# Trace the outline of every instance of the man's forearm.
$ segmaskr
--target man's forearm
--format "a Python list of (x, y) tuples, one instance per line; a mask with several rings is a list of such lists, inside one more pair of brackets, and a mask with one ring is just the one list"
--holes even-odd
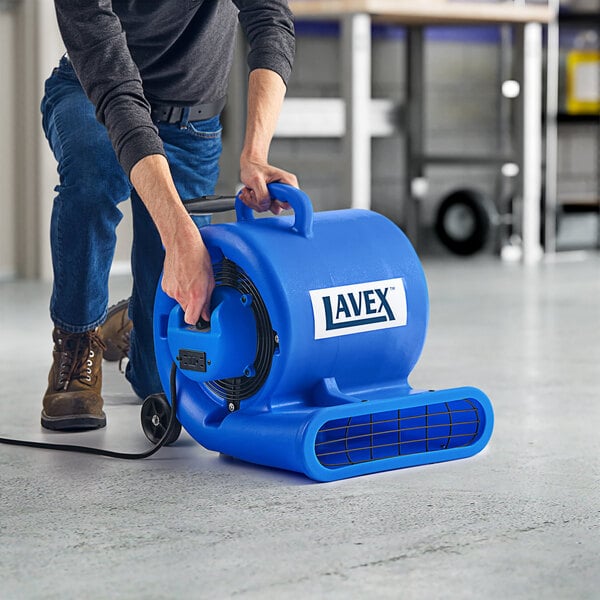
[(172, 179), (167, 161), (162, 155), (149, 155), (137, 162), (131, 170), (131, 180), (152, 218), (158, 230), (165, 249), (164, 269), (162, 283), (163, 290), (180, 304), (185, 314), (185, 321), (189, 324), (195, 324), (201, 316), (208, 321), (210, 313), (210, 300), (214, 284), (211, 260), (200, 233), (182, 204)]
[(167, 161), (163, 155), (149, 155), (137, 162), (132, 169), (130, 175), (131, 181), (149, 212), (159, 232), (164, 247), (169, 248), (188, 234), (197, 239), (197, 230), (182, 204), (174, 184)]
[(242, 153), (242, 160), (261, 161), (267, 161), (270, 144), (274, 134), (286, 91), (286, 87), (280, 76), (273, 71), (265, 69), (256, 69), (250, 73), (248, 92), (248, 105), (246, 131), (244, 146)]

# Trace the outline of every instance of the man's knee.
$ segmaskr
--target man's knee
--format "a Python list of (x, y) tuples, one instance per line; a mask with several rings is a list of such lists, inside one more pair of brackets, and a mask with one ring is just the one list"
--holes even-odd
[(86, 139), (73, 144), (59, 166), (61, 185), (64, 189), (73, 191), (79, 196), (81, 201), (85, 203), (87, 199), (96, 202), (101, 199), (111, 204), (117, 204), (129, 196), (131, 188), (129, 182), (117, 160), (111, 145), (91, 139)]
[(117, 202), (128, 197), (130, 189), (129, 181), (119, 163), (105, 128), (96, 120), (93, 108), (81, 90), (66, 94), (49, 108), (45, 117), (46, 133), (57, 162), (61, 186), (66, 190), (75, 190), (81, 195), (93, 197), (103, 196)]

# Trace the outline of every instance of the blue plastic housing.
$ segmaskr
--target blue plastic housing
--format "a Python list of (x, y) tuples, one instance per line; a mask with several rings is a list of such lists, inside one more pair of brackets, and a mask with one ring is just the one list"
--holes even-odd
[[(425, 339), (429, 308), (427, 287), (421, 263), (406, 236), (388, 219), (371, 211), (351, 210), (313, 213), (311, 202), (304, 192), (279, 184), (270, 184), (271, 195), (291, 204), (295, 216), (255, 219), (251, 211), (237, 200), (237, 222), (207, 226), (201, 232), (215, 266), (227, 262), (252, 284), (252, 295), (230, 282), (215, 290), (210, 327), (199, 331), (184, 324), (181, 308), (158, 287), (155, 306), (155, 348), (161, 379), (168, 396), (170, 365), (177, 364), (178, 417), (183, 427), (203, 446), (247, 461), (300, 472), (317, 481), (330, 481), (369, 473), (472, 456), (486, 446), (493, 428), (493, 411), (487, 395), (472, 387), (424, 392), (414, 391), (407, 380), (421, 353)], [(251, 393), (236, 398), (236, 389), (250, 389)], [(261, 383), (253, 390), (252, 381)]]

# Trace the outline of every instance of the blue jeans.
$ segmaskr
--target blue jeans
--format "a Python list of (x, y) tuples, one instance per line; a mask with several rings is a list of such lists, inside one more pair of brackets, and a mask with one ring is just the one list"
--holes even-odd
[[(53, 206), (50, 231), (54, 281), (50, 307), (51, 318), (57, 327), (70, 332), (84, 332), (95, 328), (105, 320), (108, 306), (108, 279), (116, 242), (115, 230), (123, 215), (117, 206), (130, 197), (133, 217), (133, 242), (131, 256), (133, 283), (129, 312), (133, 325), (130, 354), (126, 375), (136, 394), (142, 398), (162, 390), (154, 355), (152, 323), (154, 296), (164, 262), (164, 251), (157, 230), (144, 205), (118, 162), (104, 126), (96, 120), (93, 106), (84, 93), (68, 59), (63, 58), (46, 83), (41, 107), (44, 131), (58, 163), (59, 183)], [(221, 129), (219, 116), (203, 121), (157, 124), (177, 189), (182, 199), (213, 194), (218, 177), (221, 148)], [(195, 219), (200, 227), (209, 222), (209, 216)]]

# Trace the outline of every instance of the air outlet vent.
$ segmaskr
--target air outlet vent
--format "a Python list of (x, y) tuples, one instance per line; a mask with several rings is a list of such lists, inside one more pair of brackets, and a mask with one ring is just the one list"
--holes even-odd
[(362, 415), (329, 421), (319, 429), (315, 443), (316, 457), (323, 466), (333, 468), (403, 456), (470, 446), (477, 440), (480, 432), (480, 407), (472, 400), (467, 399)]

